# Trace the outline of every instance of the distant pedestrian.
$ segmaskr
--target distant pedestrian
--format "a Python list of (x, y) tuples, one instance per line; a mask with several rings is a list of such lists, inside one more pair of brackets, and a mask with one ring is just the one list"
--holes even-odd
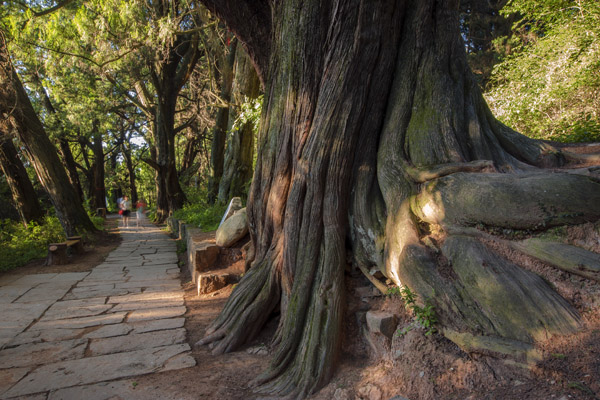
[(120, 208), (122, 211), (123, 223), (124, 228), (128, 228), (129, 217), (131, 210), (131, 201), (129, 201), (128, 196), (124, 196), (120, 204)]
[(144, 213), (147, 206), (146, 202), (142, 199), (140, 200), (139, 200), (136, 206), (136, 215), (137, 217), (136, 222), (138, 228), (144, 217)]

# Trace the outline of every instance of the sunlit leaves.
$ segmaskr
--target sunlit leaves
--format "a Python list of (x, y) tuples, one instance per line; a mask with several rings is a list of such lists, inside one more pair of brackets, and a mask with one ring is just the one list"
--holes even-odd
[(492, 78), (492, 88), (486, 96), (496, 116), (509, 125), (528, 135), (546, 139), (577, 141), (600, 140), (600, 3), (592, 0), (572, 1), (553, 1), (537, 2), (526, 0), (515, 0), (510, 2), (505, 11), (519, 11), (522, 17), (516, 24), (512, 47), (501, 63), (496, 66)]

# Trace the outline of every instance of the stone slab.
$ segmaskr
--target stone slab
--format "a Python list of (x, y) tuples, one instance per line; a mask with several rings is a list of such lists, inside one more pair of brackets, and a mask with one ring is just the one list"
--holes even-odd
[(48, 274), (40, 274), (26, 275), (12, 282), (10, 286), (17, 286), (21, 285), (30, 286), (34, 286), (38, 284), (47, 282), (59, 274), (55, 273), (50, 273)]
[(15, 303), (3, 305), (2, 307), (0, 323), (0, 330), (12, 327), (21, 327), (24, 323), (26, 327), (34, 320), (40, 317), (44, 312), (52, 303), (51, 301), (47, 301), (36, 304), (25, 304)]
[(164, 292), (159, 292), (145, 293), (133, 294), (121, 296), (114, 296), (109, 298), (108, 303), (126, 303), (131, 302), (152, 301), (156, 301), (170, 299), (183, 299), (183, 292), (180, 290), (174, 290), (176, 291)]
[(8, 343), (8, 346), (14, 346), (31, 343), (49, 342), (53, 342), (73, 339), (78, 338), (85, 332), (84, 327), (79, 329), (58, 329), (36, 330), (28, 330), (19, 334)]
[(183, 327), (185, 323), (185, 318), (175, 318), (154, 320), (144, 321), (140, 321), (133, 323), (127, 324), (134, 328), (133, 333), (141, 333), (169, 329), (174, 329)]
[(0, 396), (21, 379), (32, 369), (30, 368), (12, 368), (8, 369), (0, 369)]
[(156, 391), (149, 392), (143, 391), (131, 380), (119, 380), (121, 381), (104, 382), (93, 384), (60, 389), (52, 392), (48, 395), (48, 400), (74, 400), (78, 399), (93, 400), (147, 400), (152, 399), (151, 395), (156, 395)]
[(129, 323), (133, 322), (150, 320), (167, 319), (175, 317), (183, 316), (187, 310), (185, 306), (180, 307), (176, 307), (158, 308), (142, 310), (130, 312), (127, 319)]
[(84, 336), (86, 338), (94, 339), (97, 338), (105, 338), (126, 335), (130, 333), (133, 329), (130, 325), (123, 323), (108, 325), (95, 327), (92, 329), (88, 329)]
[(109, 314), (86, 317), (67, 319), (44, 321), (40, 321), (31, 326), (30, 330), (37, 330), (57, 328), (66, 328), (73, 329), (90, 327), (100, 325), (114, 324), (122, 322), (126, 315), (125, 311), (118, 313), (113, 313)]
[[(190, 366), (193, 359), (190, 355), (176, 357), (182, 353), (190, 351), (188, 343), (123, 353), (112, 354), (69, 361), (64, 361), (43, 366), (36, 369), (5, 393), (5, 397), (13, 397), (44, 392), (73, 386), (87, 384), (156, 372)], [(180, 360), (187, 361), (188, 365)], [(175, 359), (170, 364), (170, 359)]]
[(14, 301), (32, 288), (27, 285), (20, 285), (18, 286), (4, 286), (0, 287), (0, 304), (12, 303)]
[(164, 299), (166, 300), (158, 299), (160, 300), (150, 301), (130, 302), (122, 303), (115, 305), (112, 311), (116, 312), (119, 311), (130, 311), (146, 309), (155, 308), (173, 307), (184, 306), (184, 299)]
[(71, 288), (75, 282), (59, 282), (55, 283), (47, 283), (39, 284), (14, 301), (20, 303), (36, 303), (48, 300), (57, 300), (63, 297)]
[(83, 339), (76, 339), (57, 342), (26, 344), (0, 351), (0, 368), (7, 368), (26, 367), (50, 363), (78, 358), (82, 358), (86, 349), (87, 344), (87, 340)]
[(186, 332), (184, 328), (159, 331), (156, 331), (138, 334), (134, 333), (122, 336), (92, 340), (89, 346), (90, 355), (93, 356), (146, 349), (184, 343), (186, 339)]
[[(45, 321), (63, 319), (93, 316), (101, 314), (113, 308), (113, 304), (95, 304), (85, 305), (77, 304), (81, 301), (73, 300), (74, 301), (57, 302), (45, 312), (40, 321)], [(69, 303), (75, 303), (73, 305)]]
[(55, 282), (75, 282), (79, 281), (83, 279), (88, 275), (90, 274), (89, 270), (88, 272), (65, 272), (57, 273), (54, 277), (50, 279), (50, 282), (54, 283)]
[(119, 296), (126, 295), (132, 293), (136, 289), (114, 289), (110, 291), (100, 290), (93, 290), (85, 291), (77, 293), (69, 293), (62, 298), (65, 300), (92, 299), (90, 298), (105, 298), (111, 296)]

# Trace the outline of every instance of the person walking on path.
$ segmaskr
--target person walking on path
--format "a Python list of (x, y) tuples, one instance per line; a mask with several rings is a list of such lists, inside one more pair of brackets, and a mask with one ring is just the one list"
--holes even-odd
[(147, 206), (147, 205), (143, 199), (142, 199), (140, 200), (139, 200), (136, 206), (136, 217), (137, 217), (136, 221), (136, 225), (138, 228), (144, 217), (144, 212)]
[(131, 201), (129, 201), (128, 196), (124, 196), (123, 199), (120, 204), (120, 208), (122, 211), (123, 223), (123, 227), (128, 228), (129, 217), (131, 210)]

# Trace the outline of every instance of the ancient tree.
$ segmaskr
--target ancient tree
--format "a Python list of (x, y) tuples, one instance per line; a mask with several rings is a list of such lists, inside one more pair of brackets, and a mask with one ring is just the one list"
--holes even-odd
[(79, 231), (95, 231), (96, 229), (87, 214), (58, 156), (56, 149), (49, 139), (10, 60), (4, 36), (0, 30), (0, 118), (6, 122), (25, 146), (26, 153), (34, 168), (40, 182), (49, 195), (63, 228), (68, 236), (74, 235)]
[[(585, 170), (562, 172), (555, 168), (574, 157), (548, 144), (529, 139), (497, 121), (490, 112), (469, 69), (460, 33), (457, 0), (317, 1), (225, 1), (203, 0), (204, 4), (225, 21), (245, 47), (266, 87), (257, 163), (248, 204), (253, 249), (249, 255), (250, 268), (203, 339), (216, 353), (232, 351), (255, 337), (274, 310), (281, 310), (271, 365), (255, 382), (260, 393), (301, 397), (318, 389), (330, 379), (339, 350), (344, 302), (343, 275), (348, 237), (356, 264), (378, 267), (398, 285), (406, 285), (429, 302), (438, 310), (439, 332), (466, 350), (526, 361), (535, 340), (576, 331), (581, 323), (577, 311), (540, 277), (498, 255), (489, 243), (511, 241), (493, 234), (499, 230), (543, 231), (553, 226), (597, 221), (600, 217), (600, 183)], [(571, 261), (595, 255), (568, 245)], [(532, 252), (533, 242), (514, 243), (521, 251)]]

